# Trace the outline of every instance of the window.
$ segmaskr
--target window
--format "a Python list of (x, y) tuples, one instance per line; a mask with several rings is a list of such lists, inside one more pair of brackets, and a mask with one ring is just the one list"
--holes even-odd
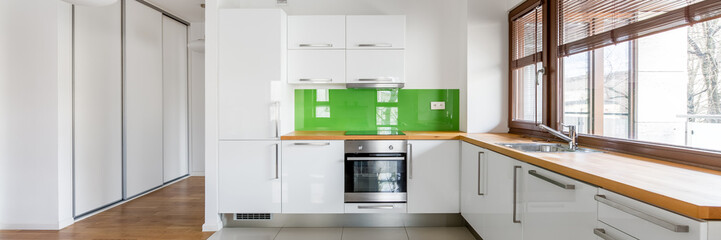
[(511, 33), (513, 41), (511, 48), (512, 55), (511, 62), (511, 71), (512, 85), (516, 86), (511, 93), (514, 108), (511, 117), (513, 121), (536, 123), (543, 119), (543, 98), (544, 94), (542, 81), (540, 76), (543, 68), (542, 62), (543, 42), (543, 13), (540, 2), (533, 2), (532, 4), (511, 18)]
[[(512, 132), (541, 133), (530, 125), (518, 124), (524, 121), (541, 123), (558, 128), (560, 123), (576, 125), (583, 143), (595, 146), (721, 168), (721, 144), (716, 141), (721, 132), (721, 18), (721, 1), (703, 0), (674, 1), (635, 0), (596, 1), (552, 0), (535, 6), (530, 0), (511, 11), (511, 38), (510, 65), (511, 109), (509, 126)], [(528, 46), (531, 25), (544, 36), (539, 40), (544, 47), (539, 49)], [(548, 13), (533, 25), (527, 20), (523, 31), (517, 22), (533, 13), (542, 13), (541, 8)], [(529, 50), (536, 50), (538, 56), (530, 57)], [(539, 77), (540, 70), (545, 70), (544, 78)]]

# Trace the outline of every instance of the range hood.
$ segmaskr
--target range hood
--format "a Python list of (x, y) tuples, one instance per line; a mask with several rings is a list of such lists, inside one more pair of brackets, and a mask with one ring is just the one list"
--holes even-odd
[(404, 83), (400, 83), (380, 82), (363, 82), (359, 83), (348, 83), (346, 84), (346, 88), (365, 89), (399, 89), (404, 87)]

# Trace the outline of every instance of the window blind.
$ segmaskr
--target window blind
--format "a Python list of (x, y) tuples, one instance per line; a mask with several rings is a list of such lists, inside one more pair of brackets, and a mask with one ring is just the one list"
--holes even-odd
[(511, 24), (512, 38), (511, 55), (512, 59), (510, 68), (515, 69), (530, 65), (542, 61), (543, 39), (543, 12), (539, 1), (539, 4), (533, 6), (525, 13), (511, 19)]
[(721, 1), (717, 0), (556, 0), (558, 8), (558, 26), (559, 38), (558, 56), (562, 57), (603, 47), (673, 29), (721, 17)]

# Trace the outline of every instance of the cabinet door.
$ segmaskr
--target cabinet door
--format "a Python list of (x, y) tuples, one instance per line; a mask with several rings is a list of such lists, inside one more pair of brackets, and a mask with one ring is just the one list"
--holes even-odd
[(218, 45), (219, 49), (218, 66), (219, 135), (220, 139), (248, 140), (253, 139), (277, 139), (279, 135), (279, 95), (281, 84), (281, 80), (286, 78), (284, 63), (285, 40), (283, 35), (285, 23), (285, 16), (282, 10), (260, 9), (224, 9), (219, 14)]
[(176, 179), (182, 176), (189, 174), (188, 141), (188, 76), (188, 66), (187, 26), (167, 16), (163, 16), (163, 105), (164, 109), (163, 114), (164, 153), (163, 157), (164, 177), (164, 182), (168, 182)]
[(125, 22), (125, 54), (126, 70), (124, 85), (124, 103), (126, 162), (126, 198), (130, 198), (159, 186), (163, 185), (163, 60), (162, 49), (163, 45), (162, 24), (162, 13), (136, 1), (126, 1)]
[(346, 82), (365, 83), (404, 82), (405, 69), (404, 64), (404, 50), (350, 50), (346, 52), (347, 56), (347, 67)]
[(405, 49), (405, 16), (383, 15), (375, 16), (346, 16), (346, 40), (347, 42), (346, 47), (349, 49)]
[(599, 189), (599, 194), (595, 197), (598, 204), (598, 220), (629, 235), (641, 240), (707, 240), (707, 222), (700, 222), (695, 220), (627, 197), (604, 189)]
[(281, 157), (280, 141), (219, 141), (218, 189), (219, 209), (220, 213), (281, 213)]
[(283, 213), (304, 213), (308, 214), (319, 213), (344, 213), (344, 141), (283, 141), (282, 151), (283, 161), (282, 183)]
[(288, 53), (288, 82), (301, 84), (324, 83), (345, 83), (345, 51), (341, 50), (290, 50)]
[(520, 199), (521, 174), (522, 168), (520, 162), (497, 153), (480, 148), (470, 144), (464, 143), (462, 147), (462, 199), (461, 214), (484, 240), (522, 240), (522, 229), (520, 221), (521, 215)]
[(103, 7), (75, 6), (74, 15), (74, 55), (75, 59), (74, 70), (74, 133), (74, 185), (75, 217), (112, 203), (122, 200), (122, 107), (121, 28), (121, 4), (119, 0), (114, 4)]
[(345, 16), (335, 16), (330, 15), (326, 16), (288, 16), (288, 49), (345, 49), (346, 39), (345, 41), (346, 33), (345, 29), (346, 27)]
[(597, 206), (594, 197), (597, 192), (597, 188), (541, 168), (523, 163), (523, 200), (525, 208), (523, 215), (523, 235), (530, 239), (543, 240), (592, 240), (596, 237), (593, 230), (597, 223)]
[(408, 213), (460, 213), (460, 178), (458, 174), (460, 170), (460, 160), (459, 153), (460, 149), (459, 142), (455, 140), (420, 140), (416, 141), (409, 141), (408, 176), (408, 199), (407, 201)]

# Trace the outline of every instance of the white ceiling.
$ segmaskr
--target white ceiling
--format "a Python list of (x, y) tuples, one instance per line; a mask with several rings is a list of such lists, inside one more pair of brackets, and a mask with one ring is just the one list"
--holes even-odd
[(189, 22), (204, 22), (203, 13), (204, 9), (200, 7), (200, 3), (204, 3), (205, 0), (146, 0), (146, 1), (159, 7), (160, 8)]

